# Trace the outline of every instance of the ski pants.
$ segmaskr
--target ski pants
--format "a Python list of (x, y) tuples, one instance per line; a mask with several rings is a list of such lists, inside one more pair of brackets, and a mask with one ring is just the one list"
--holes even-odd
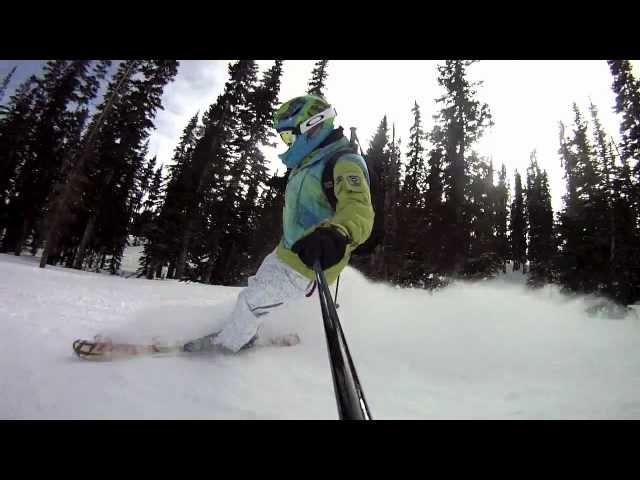
[(312, 286), (313, 282), (302, 275), (280, 260), (274, 251), (265, 258), (255, 275), (248, 278), (248, 285), (240, 292), (233, 311), (230, 317), (223, 326), (221, 332), (214, 338), (214, 343), (234, 352), (238, 351), (254, 337), (262, 323), (264, 316), (288, 302), (304, 298), (305, 294)]

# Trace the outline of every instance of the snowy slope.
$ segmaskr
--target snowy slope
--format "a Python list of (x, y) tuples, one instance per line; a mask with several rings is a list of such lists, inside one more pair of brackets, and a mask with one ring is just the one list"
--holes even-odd
[[(295, 347), (254, 349), (233, 357), (179, 357), (145, 358), (107, 363), (91, 363), (74, 358), (71, 349), (72, 340), (101, 333), (127, 341), (144, 341), (156, 336), (172, 342), (213, 331), (231, 309), (239, 288), (118, 277), (59, 268), (38, 269), (36, 258), (0, 255), (0, 389), (0, 419), (201, 419), (336, 419), (336, 409), (317, 295), (304, 300), (267, 319), (263, 335), (299, 332), (303, 342)], [(498, 280), (472, 285), (455, 285), (434, 294), (417, 290), (405, 290), (368, 282), (356, 271), (348, 268), (341, 280), (339, 313), (374, 419), (487, 419), (640, 418), (640, 319), (631, 317), (621, 320), (588, 317), (584, 312), (592, 302), (585, 298), (569, 300), (551, 288), (532, 293), (514, 281)]]

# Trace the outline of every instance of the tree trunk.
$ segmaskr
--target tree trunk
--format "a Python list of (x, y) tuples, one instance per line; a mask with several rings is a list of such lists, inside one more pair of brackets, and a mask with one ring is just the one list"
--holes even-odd
[(162, 278), (162, 271), (163, 267), (162, 263), (158, 263), (155, 269), (155, 277), (158, 278)]
[(186, 265), (187, 252), (189, 243), (191, 237), (189, 225), (188, 225), (183, 234), (180, 251), (176, 262), (175, 277), (180, 280), (183, 277)]
[(203, 279), (205, 283), (212, 284), (213, 282), (214, 271), (215, 263), (214, 256), (210, 254), (205, 271), (204, 279)]
[(92, 238), (95, 227), (96, 221), (96, 216), (94, 213), (89, 220), (86, 226), (79, 246), (77, 252), (73, 268), (77, 269), (81, 269), (87, 247)]
[(76, 258), (77, 252), (78, 251), (69, 251), (67, 255), (67, 257), (65, 267), (70, 268), (72, 268), (74, 265), (74, 259)]

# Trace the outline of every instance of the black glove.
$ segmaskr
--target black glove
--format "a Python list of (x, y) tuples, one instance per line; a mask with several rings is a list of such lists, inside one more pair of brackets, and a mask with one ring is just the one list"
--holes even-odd
[(302, 262), (310, 268), (313, 268), (316, 260), (320, 260), (322, 270), (326, 270), (340, 262), (345, 254), (346, 247), (348, 243), (348, 239), (335, 228), (319, 227), (311, 233), (299, 240), (292, 246), (291, 250), (298, 255)]

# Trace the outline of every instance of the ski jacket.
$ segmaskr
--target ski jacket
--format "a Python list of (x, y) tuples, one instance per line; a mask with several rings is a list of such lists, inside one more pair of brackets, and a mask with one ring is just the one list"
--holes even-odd
[(339, 229), (349, 240), (344, 256), (339, 263), (324, 272), (328, 283), (333, 283), (349, 261), (352, 251), (369, 238), (373, 226), (374, 216), (369, 185), (369, 177), (366, 164), (362, 157), (354, 153), (341, 154), (335, 163), (333, 174), (334, 193), (337, 201), (335, 211), (331, 206), (322, 186), (322, 176), (326, 161), (332, 157), (334, 153), (349, 146), (347, 138), (342, 136), (337, 140), (318, 148), (305, 157), (295, 169), (291, 170), (286, 188), (283, 215), (283, 234), (277, 249), (277, 256), (295, 270), (311, 280), (315, 278), (313, 270), (308, 268), (291, 249), (294, 243), (320, 226), (332, 226)]

